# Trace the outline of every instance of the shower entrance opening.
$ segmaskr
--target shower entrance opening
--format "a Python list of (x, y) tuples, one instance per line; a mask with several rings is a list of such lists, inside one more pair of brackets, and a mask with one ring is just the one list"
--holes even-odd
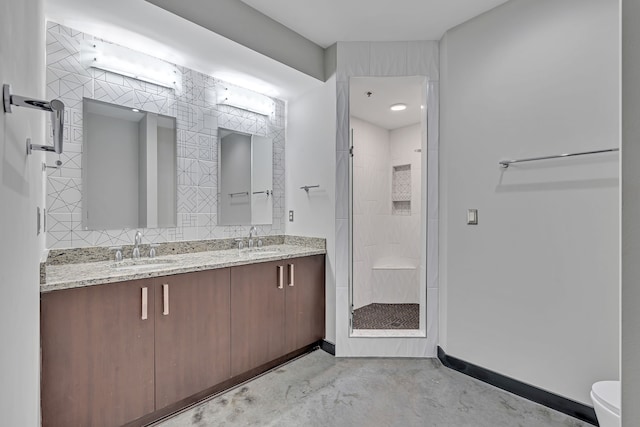
[(350, 293), (350, 336), (426, 336), (426, 174), (427, 82), (425, 77), (352, 77), (350, 81), (349, 110), (351, 137), (349, 171)]

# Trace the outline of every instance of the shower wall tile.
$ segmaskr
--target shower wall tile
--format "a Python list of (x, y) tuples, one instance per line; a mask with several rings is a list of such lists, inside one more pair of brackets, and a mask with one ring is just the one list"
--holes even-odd
[(428, 288), (427, 291), (427, 310), (426, 314), (427, 320), (426, 324), (427, 328), (427, 336), (437, 336), (439, 327), (439, 316), (437, 307), (439, 303), (439, 288)]
[[(54, 165), (56, 160), (62, 160), (63, 166), (59, 169), (48, 169), (47, 209), (49, 222), (54, 227), (47, 235), (47, 247), (58, 248), (131, 244), (136, 230), (82, 230), (81, 214), (83, 118), (82, 101), (85, 97), (137, 108), (176, 118), (177, 154), (177, 191), (178, 221), (176, 227), (161, 229), (143, 229), (144, 242), (157, 242), (230, 237), (249, 232), (247, 227), (218, 226), (217, 221), (217, 196), (218, 126), (234, 130), (268, 136), (274, 139), (273, 225), (260, 226), (262, 235), (281, 234), (284, 230), (285, 165), (284, 161), (286, 108), (284, 101), (274, 98), (274, 112), (266, 116), (227, 106), (217, 106), (217, 88), (229, 84), (193, 70), (178, 66), (178, 84), (174, 90), (114, 73), (88, 67), (80, 61), (80, 50), (94, 40), (92, 36), (49, 21), (47, 25), (47, 71), (46, 78), (47, 98), (61, 98), (65, 103), (64, 154), (46, 153), (47, 165)], [(51, 128), (48, 124), (48, 142), (52, 142)]]
[(348, 273), (349, 269), (348, 262), (349, 258), (348, 251), (348, 219), (341, 219), (336, 221), (336, 287), (348, 287)]
[[(429, 129), (423, 129), (424, 137), (428, 136), (426, 145), (422, 146), (424, 156), (426, 149), (433, 150), (437, 159), (438, 137), (438, 107), (439, 51), (438, 42), (428, 42), (366, 43), (339, 42), (337, 48), (337, 126), (336, 131), (337, 153), (347, 149), (349, 142), (348, 82), (351, 77), (366, 76), (389, 76), (422, 75), (427, 76), (429, 93), (427, 112)], [(384, 340), (351, 338), (349, 334), (348, 287), (348, 233), (343, 232), (342, 223), (346, 220), (336, 217), (336, 355), (341, 356), (378, 356), (402, 354), (406, 356), (435, 357), (438, 338), (438, 301), (431, 291), (427, 299), (427, 339), (386, 338)], [(427, 259), (426, 278), (421, 280), (437, 291), (438, 283), (438, 250), (437, 219), (428, 220), (426, 233), (421, 239), (428, 254), (419, 256)], [(437, 198), (437, 174), (427, 181), (427, 191), (420, 193), (420, 203), (416, 200), (414, 213), (424, 212), (422, 203), (426, 203), (427, 193)], [(383, 184), (379, 181), (374, 182), (373, 176), (380, 175), (379, 171), (371, 168), (372, 164), (366, 162), (361, 167), (371, 178), (364, 190), (370, 199), (374, 200), (372, 192)], [(347, 165), (336, 164), (336, 179), (348, 173)], [(336, 206), (341, 203), (348, 204), (348, 193), (341, 194), (336, 190)], [(379, 236), (388, 236), (393, 225), (384, 223), (385, 232), (379, 232)], [(358, 204), (354, 208), (361, 214), (372, 205)], [(405, 232), (416, 225), (398, 224), (400, 231)], [(427, 171), (421, 171), (416, 176), (427, 178)], [(337, 268), (341, 262), (346, 263), (344, 267)], [(390, 199), (391, 182), (387, 191)], [(353, 172), (359, 174), (357, 167)], [(389, 202), (388, 207), (390, 214), (391, 206)]]
[(407, 63), (408, 59), (407, 42), (372, 42), (370, 45), (370, 71), (369, 76), (403, 76), (407, 75)]
[(349, 151), (338, 151), (336, 162), (337, 167), (336, 188), (336, 219), (348, 219), (349, 183), (348, 171)]
[(355, 76), (370, 76), (370, 47), (371, 43), (367, 42), (352, 42), (350, 43), (339, 43), (337, 50), (337, 61), (338, 65), (337, 74), (337, 82), (348, 82), (349, 78)]
[[(428, 220), (437, 220), (438, 218), (439, 207), (438, 192), (438, 188), (428, 184), (428, 197), (427, 201), (428, 215)], [(438, 152), (433, 150), (429, 150), (427, 161), (427, 182), (438, 182), (439, 166)]]
[(407, 75), (422, 75), (429, 76), (430, 80), (439, 80), (439, 51), (436, 43), (427, 41), (409, 41), (407, 44)]
[(337, 82), (337, 119), (336, 124), (337, 128), (336, 151), (342, 151), (349, 150), (350, 146), (350, 136), (349, 111), (349, 82)]

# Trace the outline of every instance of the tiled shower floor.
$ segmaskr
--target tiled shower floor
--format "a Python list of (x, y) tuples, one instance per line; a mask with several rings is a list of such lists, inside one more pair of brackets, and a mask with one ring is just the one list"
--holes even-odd
[(353, 329), (419, 329), (419, 304), (391, 304), (373, 303), (366, 306), (354, 310), (353, 317)]

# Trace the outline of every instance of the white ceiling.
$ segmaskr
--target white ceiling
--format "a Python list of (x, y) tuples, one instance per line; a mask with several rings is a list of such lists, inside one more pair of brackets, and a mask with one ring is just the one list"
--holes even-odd
[[(50, 20), (157, 57), (268, 95), (290, 100), (322, 83), (318, 80), (195, 24), (143, 0), (45, 0), (45, 14)], [(337, 41), (353, 41), (430, 40), (439, 39), (446, 30), (502, 3), (507, 0), (397, 0), (393, 2), (382, 0), (325, 0), (321, 1), (299, 0), (242, 0), (247, 4), (325, 48)]]
[(495, 7), (506, 2), (506, 0), (328, 0), (241, 0), (245, 3), (323, 47), (327, 47), (338, 41), (397, 41), (420, 40), (439, 40), (447, 30)]
[[(422, 83), (425, 77), (360, 77), (350, 79), (350, 96), (349, 101), (350, 115), (369, 122), (380, 127), (391, 130), (420, 122), (422, 99)], [(407, 109), (402, 111), (391, 111), (390, 106), (399, 103), (407, 104)], [(371, 96), (367, 96), (367, 92), (372, 92)]]
[(151, 55), (170, 62), (190, 68), (237, 85), (268, 95), (284, 99), (291, 99), (321, 84), (318, 80), (177, 16), (143, 0), (45, 0), (45, 15), (47, 19)]

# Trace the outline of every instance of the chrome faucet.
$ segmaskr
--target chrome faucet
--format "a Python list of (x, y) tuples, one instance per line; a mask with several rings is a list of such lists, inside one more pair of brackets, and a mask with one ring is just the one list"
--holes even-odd
[(255, 232), (256, 237), (257, 235), (257, 230), (255, 226), (251, 226), (250, 230), (249, 231), (249, 235), (248, 246), (249, 250), (253, 249), (254, 245), (253, 237)]
[(133, 260), (134, 259), (139, 259), (140, 257), (140, 251), (139, 246), (142, 242), (142, 233), (139, 231), (137, 231), (134, 240), (134, 247), (132, 255)]

